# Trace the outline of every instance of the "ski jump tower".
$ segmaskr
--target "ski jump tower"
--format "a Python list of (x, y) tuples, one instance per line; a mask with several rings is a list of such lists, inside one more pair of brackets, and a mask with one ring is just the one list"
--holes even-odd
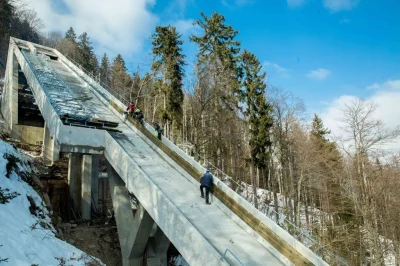
[[(69, 154), (68, 182), (74, 211), (84, 219), (91, 219), (91, 209), (97, 204), (98, 155), (104, 155), (107, 161), (108, 176), (124, 265), (142, 265), (145, 259), (147, 265), (167, 265), (166, 253), (171, 242), (190, 265), (329, 265), (285, 231), (216, 177), (212, 197), (212, 205), (205, 205), (199, 194), (199, 175), (205, 170), (202, 166), (165, 138), (160, 141), (153, 136), (151, 126), (138, 124), (130, 118), (123, 120), (123, 111), (126, 107), (118, 95), (99, 84), (90, 76), (55, 49), (12, 38), (10, 42), (1, 110), (14, 138), (33, 144), (43, 143), (43, 160), (49, 165), (58, 160), (60, 152)], [(138, 207), (132, 209), (131, 202), (132, 196), (139, 201)]]

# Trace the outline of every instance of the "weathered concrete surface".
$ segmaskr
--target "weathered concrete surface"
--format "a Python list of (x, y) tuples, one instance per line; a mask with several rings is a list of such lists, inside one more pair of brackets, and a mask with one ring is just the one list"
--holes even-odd
[(60, 151), (59, 146), (55, 141), (50, 132), (46, 124), (43, 130), (42, 128), (42, 131), (44, 131), (43, 136), (43, 149), (42, 153), (43, 159), (45, 165), (49, 166), (53, 165), (53, 163), (59, 159), (59, 155)]
[(92, 209), (95, 209), (93, 210), (98, 211), (98, 207), (99, 187), (99, 162), (99, 156), (97, 155), (91, 155), (92, 157), (92, 181), (91, 185), (92, 203)]
[(92, 155), (88, 155), (86, 154), (82, 156), (82, 161), (81, 192), (81, 207), (82, 219), (85, 220), (90, 220), (91, 218), (92, 187), (93, 168), (93, 160)]
[(69, 190), (70, 198), (72, 202), (74, 213), (77, 217), (81, 211), (81, 200), (82, 186), (81, 182), (82, 174), (82, 160), (83, 156), (82, 154), (74, 153), (70, 153), (69, 157), (68, 174), (68, 178)]
[(107, 167), (108, 173), (114, 212), (116, 220), (123, 261), (123, 266), (134, 265), (142, 265), (144, 251), (154, 222), (145, 209), (140, 204), (134, 216), (129, 198), (129, 193), (123, 181), (108, 162)]
[(14, 125), (13, 136), (13, 137), (22, 141), (23, 142), (34, 145), (39, 145), (39, 143), (43, 141), (44, 133), (44, 128), (40, 127), (21, 125)]
[(147, 246), (147, 265), (150, 266), (168, 265), (167, 256), (167, 252), (170, 242), (170, 241), (160, 228), (159, 229), (158, 225), (155, 233), (154, 236), (150, 237)]

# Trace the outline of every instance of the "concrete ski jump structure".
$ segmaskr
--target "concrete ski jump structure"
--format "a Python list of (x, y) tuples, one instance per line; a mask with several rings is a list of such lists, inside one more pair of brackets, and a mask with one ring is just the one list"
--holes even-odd
[[(7, 62), (5, 86), (3, 93), (1, 111), (11, 130), (14, 137), (30, 142), (43, 139), (43, 156), (46, 163), (50, 165), (58, 159), (60, 152), (70, 153), (68, 181), (75, 212), (80, 213), (84, 219), (90, 219), (93, 195), (97, 194), (98, 154), (104, 154), (107, 161), (107, 168), (124, 265), (142, 265), (145, 249), (147, 254), (147, 265), (167, 265), (166, 254), (169, 243), (174, 245), (190, 265), (329, 265), (223, 183), (216, 178), (212, 196), (212, 205), (205, 205), (199, 194), (199, 176), (205, 170), (202, 166), (165, 138), (160, 141), (153, 136), (151, 126), (138, 124), (130, 118), (123, 120), (123, 110), (127, 107), (99, 84), (55, 49), (11, 38)], [(32, 114), (34, 107), (21, 100), (22, 90), (31, 91), (34, 101), (44, 121), (43, 128), (35, 134), (26, 134), (35, 131), (24, 118)], [(79, 118), (95, 121), (115, 121), (119, 125), (112, 130), (106, 126), (100, 127), (72, 122)], [(132, 194), (140, 202), (137, 210), (133, 213), (130, 201)], [(27, 85), (21, 87), (21, 76), (25, 77)], [(74, 114), (72, 121), (65, 118), (67, 113)]]

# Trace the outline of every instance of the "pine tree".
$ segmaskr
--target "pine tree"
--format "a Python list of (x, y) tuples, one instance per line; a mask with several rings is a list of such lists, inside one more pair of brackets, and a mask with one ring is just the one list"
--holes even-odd
[(88, 71), (93, 74), (96, 74), (98, 66), (98, 62), (93, 50), (93, 48), (91, 44), (90, 39), (86, 32), (85, 32), (79, 36), (78, 49), (78, 62), (82, 67)]
[(199, 47), (199, 51), (197, 56), (200, 64), (212, 64), (212, 70), (214, 73), (214, 84), (215, 88), (222, 97), (220, 98), (224, 100), (233, 99), (228, 97), (230, 93), (232, 96), (239, 89), (240, 85), (239, 79), (241, 75), (241, 70), (238, 66), (240, 47), (240, 42), (235, 39), (238, 31), (234, 30), (232, 26), (226, 24), (224, 16), (214, 12), (210, 17), (205, 16), (204, 13), (201, 13), (202, 18), (194, 22), (194, 25), (197, 25), (203, 29), (203, 35), (198, 36), (194, 35), (190, 36), (190, 40), (196, 43)]
[(199, 35), (192, 35), (189, 39), (197, 44), (199, 50), (197, 56), (198, 61), (196, 66), (198, 78), (207, 77), (207, 80), (199, 81), (204, 85), (198, 89), (202, 90), (208, 88), (210, 96), (210, 105), (201, 116), (202, 121), (200, 122), (202, 135), (205, 139), (199, 140), (201, 147), (201, 152), (206, 158), (210, 158), (217, 167), (223, 170), (227, 166), (224, 162), (224, 158), (230, 158), (226, 155), (228, 150), (232, 150), (230, 140), (231, 136), (238, 130), (234, 122), (237, 121), (237, 115), (238, 101), (236, 97), (240, 87), (241, 68), (239, 66), (239, 62), (240, 42), (236, 40), (237, 30), (234, 30), (232, 26), (226, 24), (224, 16), (214, 12), (209, 18), (201, 13), (202, 18), (193, 23), (199, 27), (204, 31)]
[(130, 75), (125, 71), (127, 71), (124, 60), (120, 54), (118, 54), (114, 60), (111, 73), (111, 85), (113, 89), (114, 90), (120, 94), (120, 100), (128, 98), (129, 89), (128, 91), (131, 81)]
[(70, 27), (65, 34), (65, 39), (70, 41), (74, 43), (76, 43), (76, 39), (77, 37), (75, 32), (73, 28), (71, 27)]
[(318, 138), (324, 142), (328, 142), (328, 139), (325, 137), (331, 133), (331, 131), (330, 130), (324, 127), (322, 120), (317, 114), (314, 114), (314, 118), (312, 124), (312, 130), (311, 132), (314, 137)]
[(102, 57), (100, 66), (99, 68), (100, 78), (102, 82), (109, 86), (110, 82), (110, 78), (111, 72), (110, 68), (111, 68), (109, 59), (106, 53), (104, 53), (103, 57)]
[(154, 57), (152, 68), (155, 72), (161, 73), (163, 82), (163, 91), (165, 99), (164, 113), (163, 117), (167, 122), (167, 133), (171, 131), (171, 123), (174, 123), (176, 129), (180, 129), (182, 114), (183, 92), (182, 90), (184, 73), (183, 68), (185, 64), (181, 46), (184, 42), (180, 39), (181, 35), (177, 33), (176, 28), (172, 26), (157, 26), (155, 32), (152, 36), (153, 53)]
[[(252, 179), (254, 195), (256, 195), (257, 182), (256, 181), (255, 169), (265, 168), (270, 157), (269, 150), (271, 143), (269, 132), (272, 125), (272, 107), (267, 102), (264, 95), (266, 86), (265, 81), (266, 72), (261, 73), (261, 66), (257, 57), (253, 54), (245, 50), (242, 54), (242, 66), (244, 73), (243, 87), (239, 95), (245, 106), (244, 114), (248, 118), (250, 135), (250, 141), (249, 139), (251, 161), (253, 166)], [(255, 206), (257, 207), (257, 198), (254, 197)]]

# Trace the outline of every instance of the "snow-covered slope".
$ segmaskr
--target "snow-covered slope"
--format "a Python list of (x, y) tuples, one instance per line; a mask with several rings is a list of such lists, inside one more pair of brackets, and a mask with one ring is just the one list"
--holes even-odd
[(33, 265), (103, 265), (103, 264), (71, 245), (59, 239), (55, 235), (55, 230), (52, 225), (47, 208), (41, 198), (37, 193), (25, 180), (29, 181), (29, 174), (34, 170), (30, 165), (28, 157), (19, 153), (10, 145), (0, 140), (0, 264), (16, 266)]

